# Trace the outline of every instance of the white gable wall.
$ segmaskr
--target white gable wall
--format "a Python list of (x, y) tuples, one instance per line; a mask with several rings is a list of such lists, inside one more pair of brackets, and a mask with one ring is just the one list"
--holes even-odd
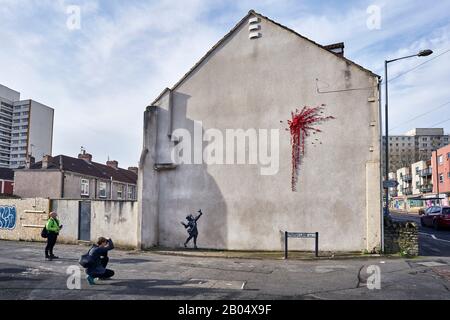
[[(181, 165), (176, 170), (153, 172), (153, 162), (170, 162), (169, 152), (171, 143), (167, 135), (168, 125), (168, 93), (157, 102), (157, 126), (148, 127), (144, 134), (149, 135), (157, 133), (157, 143), (145, 146), (151, 151), (142, 164), (141, 179), (156, 179), (157, 192), (143, 188), (141, 195), (143, 200), (142, 213), (146, 215), (145, 203), (157, 203), (157, 208), (148, 208), (155, 219), (148, 219), (151, 229), (142, 224), (143, 236), (148, 231), (158, 234), (146, 237), (153, 240), (143, 245), (181, 246), (187, 235), (180, 221), (201, 207), (205, 214), (199, 221), (199, 246), (209, 248), (279, 250), (283, 248), (283, 231), (320, 232), (320, 250), (347, 251), (372, 249), (380, 244), (379, 143), (379, 123), (378, 102), (367, 102), (370, 97), (378, 98), (377, 81), (374, 76), (286, 30), (263, 19), (261, 23), (261, 38), (250, 40), (246, 22), (196, 69), (173, 93), (173, 128), (188, 128), (193, 133), (193, 121), (202, 121), (204, 129), (217, 128), (225, 134), (225, 129), (280, 129), (280, 170), (275, 176), (262, 176), (258, 165)], [(315, 106), (326, 103), (325, 115), (331, 115), (337, 118), (318, 126), (324, 132), (309, 138), (305, 157), (300, 167), (298, 192), (291, 192), (291, 149), (289, 132), (284, 130), (292, 110), (306, 106)], [(316, 78), (322, 90), (374, 87), (371, 89), (318, 95), (316, 88)], [(293, 240), (292, 249), (312, 249), (313, 240)], [(322, 144), (311, 145), (315, 138), (321, 139)]]

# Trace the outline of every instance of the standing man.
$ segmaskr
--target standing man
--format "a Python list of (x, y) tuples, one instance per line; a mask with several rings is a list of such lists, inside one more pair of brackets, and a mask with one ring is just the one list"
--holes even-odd
[(197, 243), (198, 231), (197, 226), (197, 222), (198, 220), (202, 215), (203, 214), (201, 210), (202, 209), (198, 210), (199, 214), (196, 218), (191, 214), (185, 218), (188, 222), (187, 224), (183, 222), (181, 222), (183, 226), (187, 229), (189, 236), (185, 242), (184, 245), (186, 248), (188, 243), (192, 238), (194, 242), (194, 248), (198, 250)]
[(47, 221), (46, 225), (46, 229), (48, 234), (47, 239), (47, 244), (45, 248), (45, 256), (46, 260), (50, 261), (54, 259), (58, 259), (58, 257), (53, 254), (53, 249), (55, 245), (60, 231), (63, 226), (62, 226), (57, 218), (57, 213), (55, 212), (50, 212), (48, 221)]

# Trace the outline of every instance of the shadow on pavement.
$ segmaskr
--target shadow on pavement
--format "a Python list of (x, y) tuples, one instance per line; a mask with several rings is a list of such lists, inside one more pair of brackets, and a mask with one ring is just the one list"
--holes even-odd
[[(112, 282), (106, 281), (99, 281), (98, 284), (112, 287), (108, 294), (111, 295), (125, 295), (129, 294), (136, 295), (141, 295), (155, 297), (165, 297), (188, 296), (186, 297), (201, 296), (204, 298), (210, 296), (215, 299), (220, 295), (220, 299), (230, 299), (237, 298), (240, 293), (239, 290), (212, 288), (208, 288), (195, 286), (196, 281), (188, 280), (172, 280), (150, 279), (138, 279), (134, 280), (129, 280), (119, 281), (109, 280)], [(188, 284), (193, 286), (185, 286)]]

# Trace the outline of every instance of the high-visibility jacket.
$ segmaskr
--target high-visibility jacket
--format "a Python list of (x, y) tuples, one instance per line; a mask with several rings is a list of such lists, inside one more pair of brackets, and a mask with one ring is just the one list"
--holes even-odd
[(60, 224), (58, 219), (54, 218), (49, 218), (46, 224), (46, 229), (50, 232), (52, 232), (59, 233), (60, 229)]

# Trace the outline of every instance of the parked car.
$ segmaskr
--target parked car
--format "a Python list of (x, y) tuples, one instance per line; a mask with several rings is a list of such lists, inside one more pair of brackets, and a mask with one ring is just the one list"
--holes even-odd
[(427, 208), (420, 218), (422, 226), (432, 227), (438, 230), (445, 227), (450, 227), (450, 206), (433, 206), (428, 208)]

